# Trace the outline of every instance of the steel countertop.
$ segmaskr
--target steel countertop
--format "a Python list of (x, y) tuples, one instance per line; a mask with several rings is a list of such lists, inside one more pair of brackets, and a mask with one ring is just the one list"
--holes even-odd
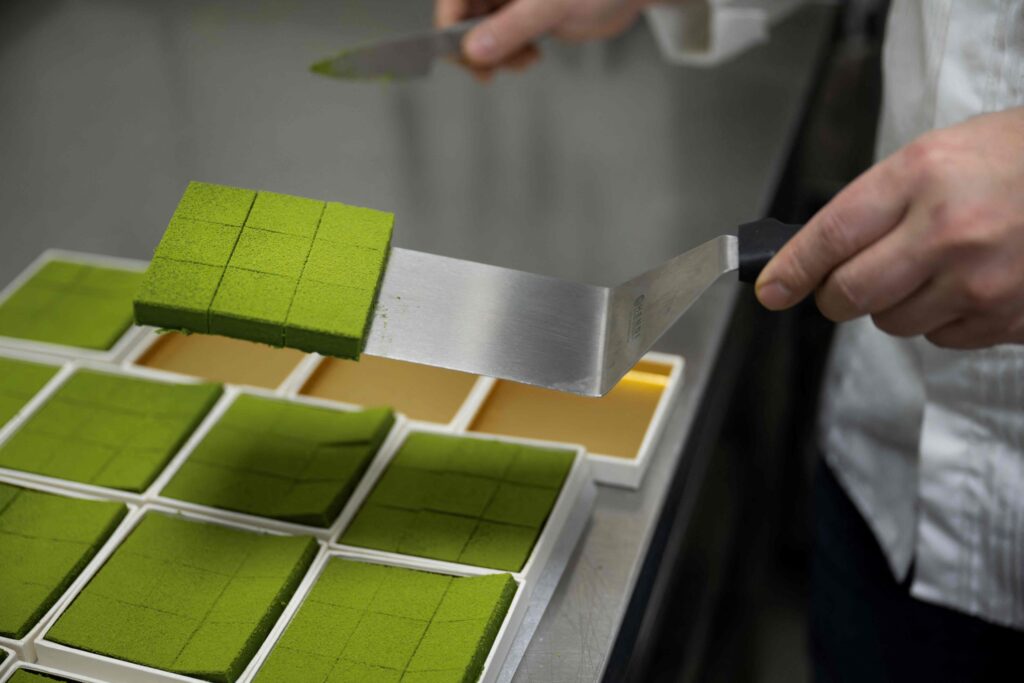
[[(581, 46), (546, 45), (542, 65), (523, 75), (504, 75), (482, 87), (451, 65), (441, 65), (428, 80), (406, 84), (342, 84), (307, 73), (310, 63), (349, 44), (429, 25), (430, 0), (148, 2), (106, 0), (89, 3), (5, 3), (0, 13), (0, 280), (6, 282), (48, 246), (148, 259), (186, 182), (193, 179), (269, 189), (396, 211), (395, 243), (400, 246), (601, 284), (615, 284), (766, 211), (786, 159), (828, 25), (825, 14), (811, 7), (778, 26), (770, 42), (718, 70), (675, 68), (661, 61), (644, 25), (607, 44)], [(687, 357), (686, 383), (644, 483), (638, 491), (601, 487), (590, 524), (544, 614), (516, 672), (502, 677), (519, 681), (596, 681), (605, 666), (655, 526), (737, 296), (750, 296), (729, 278), (715, 285), (656, 347)]]

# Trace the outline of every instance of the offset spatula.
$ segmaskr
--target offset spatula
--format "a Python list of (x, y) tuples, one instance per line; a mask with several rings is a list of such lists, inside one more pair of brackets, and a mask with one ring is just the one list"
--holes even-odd
[(310, 69), (316, 73), (342, 79), (363, 79), (398, 80), (414, 78), (427, 75), (436, 59), (440, 57), (457, 57), (461, 52), (461, 42), (466, 33), (482, 19), (476, 18), (441, 29), (430, 30), (380, 42), (347, 49), (337, 55), (314, 64)]
[(714, 239), (616, 287), (585, 285), (529, 273), (398, 248), (392, 248), (364, 353), (430, 365), (530, 384), (578, 394), (597, 396), (607, 393), (711, 284), (724, 274), (738, 269), (740, 281), (753, 283), (766, 263), (800, 227), (766, 219), (740, 226), (737, 236), (725, 235)]

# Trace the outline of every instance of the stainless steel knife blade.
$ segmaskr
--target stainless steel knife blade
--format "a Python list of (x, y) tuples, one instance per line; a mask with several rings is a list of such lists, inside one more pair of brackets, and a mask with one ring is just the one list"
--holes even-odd
[(381, 79), (409, 79), (423, 76), (429, 73), (434, 62), (438, 57), (458, 56), (461, 51), (461, 41), (465, 34), (482, 19), (476, 18), (459, 23), (446, 28), (426, 31), (397, 38), (344, 50), (336, 56), (318, 62), (311, 67), (312, 72), (340, 79), (364, 80)]

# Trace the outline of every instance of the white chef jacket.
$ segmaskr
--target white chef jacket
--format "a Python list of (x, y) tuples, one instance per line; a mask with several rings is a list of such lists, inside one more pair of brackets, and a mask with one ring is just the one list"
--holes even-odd
[[(1024, 629), (1024, 346), (1002, 346), (971, 352), (938, 349), (922, 338), (904, 340), (884, 335), (866, 318), (840, 326), (829, 364), (819, 440), (827, 460), (876, 535), (897, 578), (903, 579), (914, 564), (911, 595), (1004, 625)], [(953, 125), (974, 115), (1024, 105), (1024, 0), (893, 0), (884, 50), (885, 88), (877, 155), (881, 159), (929, 129)]]
[[(865, 318), (839, 326), (827, 374), (819, 440), (827, 461), (880, 542), (895, 577), (904, 580), (913, 564), (911, 595), (1004, 625), (1024, 629), (1024, 346), (1001, 346), (975, 352), (941, 350), (920, 337), (908, 340), (887, 336)], [(892, 0), (884, 53), (885, 87), (877, 154), (880, 159), (928, 130), (955, 124), (977, 114), (1024, 105), (1024, 0)], [(664, 7), (648, 14), (665, 55), (675, 62), (708, 63), (686, 58), (702, 48), (687, 18), (665, 19), (672, 11)], [(710, 0), (711, 15), (733, 4), (730, 0)], [(709, 42), (729, 46), (736, 42), (720, 36)], [(707, 30), (713, 35), (717, 25), (712, 19)], [(749, 11), (751, 1), (737, 2)]]

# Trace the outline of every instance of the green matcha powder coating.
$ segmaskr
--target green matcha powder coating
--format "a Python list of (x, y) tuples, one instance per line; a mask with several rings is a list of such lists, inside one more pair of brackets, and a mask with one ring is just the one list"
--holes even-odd
[(516, 584), (508, 574), (468, 577), (457, 577), (335, 558), (330, 560), (258, 673), (256, 683), (378, 683), (406, 681), (440, 683), (471, 683), (477, 680), (516, 591)]
[(0, 426), (2, 426), (19, 412), (57, 372), (58, 367), (28, 362), (0, 357)]
[(187, 188), (154, 255), (135, 302), (135, 318), (140, 324), (215, 334), (342, 357), (358, 358), (364, 344), (390, 246), (394, 215), (385, 212), (269, 192), (192, 182)]
[(270, 630), (311, 563), (318, 547), (313, 538), (266, 535), (149, 512), (50, 629), (47, 638), (67, 646), (218, 683), (236, 681)]
[(394, 413), (389, 409), (376, 409), (350, 413), (242, 394), (230, 407), (223, 417), (203, 439), (161, 493), (168, 497), (241, 512), (322, 527), (330, 527), (394, 423)]
[(573, 452), (503, 442), (427, 433), (410, 434), (339, 541), (345, 544), (517, 572), (527, 560), (555, 502), (573, 460)]
[(47, 263), (0, 305), (0, 335), (36, 341), (96, 350), (109, 350), (132, 324), (132, 299), (143, 277), (142, 273), (55, 260)]
[(14, 639), (23, 638), (63, 593), (114, 530), (126, 513), (126, 506), (122, 504), (60, 496), (0, 483), (0, 544), (3, 548), (0, 566), (0, 635)]
[(150, 484), (220, 396), (222, 387), (216, 384), (172, 384), (79, 369), (0, 447), (0, 467), (133, 492), (142, 492)]

